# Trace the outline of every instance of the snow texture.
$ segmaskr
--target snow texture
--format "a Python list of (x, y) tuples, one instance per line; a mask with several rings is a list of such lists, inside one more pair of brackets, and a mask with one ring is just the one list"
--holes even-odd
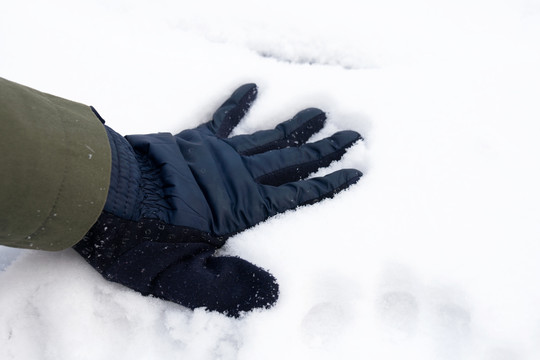
[(124, 287), (105, 281), (72, 250), (50, 253), (0, 249), (0, 359), (117, 359), (444, 359), (511, 360), (540, 358), (540, 140), (540, 4), (539, 0), (373, 1), (290, 1), (204, 0), (193, 2), (134, 0), (117, 1), (19, 0), (4, 3), (0, 12), (0, 76), (64, 97), (95, 106), (111, 127), (124, 134), (179, 130), (204, 122), (233, 89), (246, 81), (259, 84), (259, 100), (235, 133), (244, 133), (274, 126), (305, 107), (316, 106), (329, 112), (328, 125), (320, 137), (341, 129), (357, 129), (366, 139), (329, 168), (354, 167), (366, 172), (361, 182), (331, 200), (283, 214), (231, 239), (223, 252), (243, 257), (271, 271), (281, 283), (281, 297), (276, 307), (234, 319), (200, 309), (193, 312), (176, 305), (140, 295)]

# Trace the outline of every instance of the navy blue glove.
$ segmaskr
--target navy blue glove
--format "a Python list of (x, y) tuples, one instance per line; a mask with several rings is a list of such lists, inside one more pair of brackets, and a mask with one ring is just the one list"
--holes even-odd
[(100, 218), (75, 249), (107, 279), (127, 286), (142, 293), (178, 303), (190, 308), (204, 307), (234, 316), (254, 308), (269, 307), (276, 302), (279, 291), (277, 282), (271, 274), (248, 262), (236, 257), (214, 256), (214, 252), (223, 245), (227, 238), (259, 223), (276, 214), (329, 197), (359, 180), (362, 174), (355, 169), (343, 169), (323, 177), (304, 179), (313, 172), (340, 158), (348, 148), (361, 138), (355, 131), (344, 131), (314, 143), (306, 143), (311, 136), (323, 127), (326, 117), (322, 111), (313, 108), (304, 110), (272, 130), (259, 131), (251, 135), (228, 136), (248, 110), (257, 93), (255, 84), (247, 84), (240, 87), (213, 115), (213, 120), (175, 135), (164, 133), (123, 137), (107, 127), (112, 153), (112, 167), (111, 182), (106, 205)]

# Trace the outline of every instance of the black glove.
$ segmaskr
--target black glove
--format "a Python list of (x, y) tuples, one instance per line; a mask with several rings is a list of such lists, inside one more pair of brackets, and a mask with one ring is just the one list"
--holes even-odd
[(74, 248), (107, 279), (127, 286), (144, 294), (172, 301), (190, 308), (204, 307), (234, 316), (254, 308), (271, 306), (278, 298), (278, 285), (271, 274), (238, 257), (214, 257), (215, 250), (222, 246), (227, 238), (279, 213), (329, 197), (359, 180), (362, 174), (355, 169), (343, 169), (323, 177), (302, 180), (317, 169), (328, 165), (342, 156), (347, 148), (361, 138), (355, 131), (344, 131), (314, 143), (305, 144), (309, 138), (323, 127), (326, 117), (322, 111), (312, 108), (303, 111), (274, 129), (227, 138), (256, 97), (257, 89), (254, 84), (246, 84), (239, 88), (215, 113), (212, 121), (175, 135), (163, 133), (122, 137), (107, 127), (112, 153), (112, 167), (111, 182), (106, 205), (96, 224)]

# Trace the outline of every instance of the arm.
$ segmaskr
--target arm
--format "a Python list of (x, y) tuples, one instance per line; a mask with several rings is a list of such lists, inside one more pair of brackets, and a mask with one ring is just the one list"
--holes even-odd
[(88, 106), (40, 92), (13, 82), (0, 78), (0, 164), (0, 244), (15, 247), (48, 250), (58, 250), (70, 247), (79, 241), (98, 218), (104, 206), (108, 190), (111, 161), (109, 145), (104, 127)]

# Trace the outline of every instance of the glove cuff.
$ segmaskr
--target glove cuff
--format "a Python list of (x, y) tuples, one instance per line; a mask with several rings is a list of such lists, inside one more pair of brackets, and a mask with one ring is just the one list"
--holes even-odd
[(141, 189), (141, 184), (142, 178), (135, 152), (126, 139), (112, 129), (105, 125), (110, 145), (112, 162), (111, 167), (110, 185), (104, 210), (121, 218), (131, 220), (138, 220), (138, 208), (143, 196)]

